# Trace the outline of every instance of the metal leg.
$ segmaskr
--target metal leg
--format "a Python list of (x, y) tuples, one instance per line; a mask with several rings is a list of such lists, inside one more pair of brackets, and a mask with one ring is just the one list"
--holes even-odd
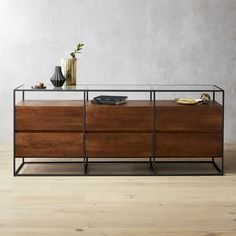
[(15, 102), (16, 96), (16, 91), (14, 88), (13, 93), (13, 175), (16, 176), (15, 167), (16, 166), (15, 159), (15, 123), (16, 117), (15, 119), (16, 110), (16, 106), (15, 108), (16, 100)]
[(152, 101), (152, 92), (150, 92), (150, 101)]
[(213, 159), (212, 163), (216, 169), (219, 173), (222, 173), (222, 171), (215, 162), (214, 159), (215, 158), (211, 158)]
[[(20, 171), (23, 168), (24, 165), (26, 163), (23, 161), (24, 158), (22, 158), (22, 161), (19, 167), (17, 168), (17, 170), (14, 172), (14, 176), (17, 176)], [(14, 158), (14, 163), (15, 163), (15, 158)], [(15, 167), (14, 167), (15, 168)], [(15, 170), (15, 169), (14, 170)]]
[[(87, 174), (88, 164), (88, 159), (86, 155), (86, 106), (85, 104), (85, 115), (84, 119), (85, 119), (84, 121), (85, 125), (84, 124), (85, 128), (85, 133), (84, 131), (85, 137), (85, 141), (84, 139), (85, 143), (85, 147), (84, 145), (85, 153), (85, 161), (84, 174)], [(90, 100), (89, 99), (89, 93), (90, 92), (86, 91), (86, 101)]]
[(88, 99), (88, 92), (86, 91), (84, 91), (83, 106), (83, 160), (84, 170), (84, 174), (86, 174), (87, 170), (88, 161), (86, 155), (86, 102)]
[(225, 100), (224, 89), (222, 92), (222, 155), (221, 153), (222, 157), (222, 164), (221, 162), (222, 170), (222, 177), (224, 174), (224, 106)]
[(84, 169), (84, 174), (87, 174), (88, 164), (87, 159), (86, 157)]
[(222, 177), (224, 174), (224, 157), (222, 157), (221, 160), (222, 169), (221, 171)]
[(88, 157), (86, 155), (86, 171), (87, 173), (88, 165)]
[(153, 155), (153, 164), (152, 162), (153, 169), (152, 167), (153, 171), (153, 174), (156, 175), (156, 163), (155, 159), (156, 155), (156, 95), (154, 90), (153, 95), (153, 128), (152, 141), (153, 151), (152, 149)]
[(149, 162), (149, 167), (153, 172), (153, 168), (152, 157), (150, 157)]
[(89, 99), (89, 92), (87, 90), (86, 95), (86, 101), (90, 100)]
[(16, 176), (15, 167), (16, 166), (15, 161), (15, 157), (13, 157), (13, 175)]

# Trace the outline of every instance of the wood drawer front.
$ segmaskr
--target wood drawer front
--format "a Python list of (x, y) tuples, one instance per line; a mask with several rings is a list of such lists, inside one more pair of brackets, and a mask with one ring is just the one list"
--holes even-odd
[(206, 105), (177, 105), (179, 106), (167, 107), (157, 107), (157, 119), (156, 126), (158, 131), (175, 131), (210, 132), (222, 132), (222, 108), (219, 106), (214, 106), (214, 107)]
[(16, 133), (16, 147), (15, 145), (16, 156), (29, 157), (81, 157), (83, 152), (82, 149), (82, 143), (83, 139), (82, 137), (82, 133)]
[(98, 105), (96, 106), (91, 106), (87, 107), (86, 120), (86, 126), (87, 130), (96, 131), (103, 130), (126, 131), (131, 131), (136, 130), (143, 131), (147, 131), (151, 130), (153, 125), (152, 121), (153, 117), (152, 112), (152, 107), (131, 107), (120, 105), (114, 106), (112, 105), (108, 106)]
[(88, 157), (150, 157), (152, 150), (152, 135), (150, 134), (118, 133), (88, 133), (86, 139), (86, 152)]
[(157, 156), (184, 157), (221, 157), (222, 145), (221, 141), (222, 139), (222, 133), (158, 133), (156, 141), (157, 147), (156, 152)]
[(81, 107), (57, 107), (47, 106), (49, 107), (40, 106), (36, 107), (32, 106), (16, 106), (16, 130), (24, 130), (22, 131), (31, 130), (36, 130), (34, 131), (41, 130), (51, 131), (58, 130), (82, 130), (83, 108)]

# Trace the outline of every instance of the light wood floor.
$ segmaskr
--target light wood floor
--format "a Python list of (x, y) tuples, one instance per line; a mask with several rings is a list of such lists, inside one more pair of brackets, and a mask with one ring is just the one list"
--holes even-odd
[(81, 235), (108, 236), (112, 235), (137, 236), (161, 235), (166, 236), (209, 236), (236, 235), (236, 146), (226, 146), (226, 176), (190, 177), (63, 177), (12, 177), (12, 145), (0, 145), (0, 236), (30, 236), (68, 236)]

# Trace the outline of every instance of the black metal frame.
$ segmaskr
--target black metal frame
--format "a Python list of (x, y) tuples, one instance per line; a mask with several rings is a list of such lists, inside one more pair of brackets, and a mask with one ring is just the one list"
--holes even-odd
[[(182, 89), (156, 90), (152, 89), (148, 90), (144, 89), (103, 89), (88, 89), (66, 90), (47, 90), (27, 89), (21, 88), (24, 86), (21, 85), (13, 90), (13, 132), (14, 130), (13, 139), (13, 175), (16, 176), (114, 176), (143, 176), (149, 175), (168, 176), (201, 176), (220, 175), (224, 175), (224, 107), (225, 99), (224, 90), (217, 86), (211, 85), (218, 90), (210, 89), (201, 89), (193, 90), (195, 89), (186, 90)], [(33, 92), (31, 91), (44, 92), (83, 92), (83, 155), (82, 157), (83, 161), (65, 161), (57, 162), (59, 161), (39, 162), (25, 161), (26, 158), (35, 158), (33, 157), (20, 157), (15, 155), (15, 123), (16, 115), (15, 117), (16, 107), (16, 92), (22, 92), (22, 100), (25, 100), (25, 92)], [(89, 98), (89, 92), (150, 92), (150, 99), (153, 103), (153, 120), (152, 143), (152, 155), (148, 161), (91, 161), (89, 162), (86, 153), (86, 104)], [(209, 157), (212, 161), (206, 160), (208, 161), (158, 161), (158, 158), (162, 158), (156, 155), (156, 118), (157, 114), (156, 103), (156, 93), (161, 93), (163, 92), (207, 92), (212, 93), (213, 101), (216, 101), (215, 97), (215, 93), (221, 93), (222, 117), (222, 150), (221, 157)], [(143, 163), (149, 164), (151, 170), (150, 174), (98, 174), (88, 173), (88, 163), (138, 163), (142, 164)], [(31, 164), (64, 164), (67, 163), (78, 163), (83, 165), (83, 173), (79, 174), (33, 174), (35, 173), (29, 174), (20, 173), (24, 165)], [(159, 173), (157, 168), (159, 163), (208, 163), (212, 164), (217, 173), (183, 173), (179, 174), (167, 173)], [(221, 158), (221, 169), (215, 162), (215, 158)], [(22, 160), (21, 164), (16, 168), (16, 159), (21, 158)], [(58, 158), (67, 158), (65, 157), (55, 157)], [(47, 158), (53, 159), (53, 157), (49, 157)], [(194, 157), (186, 157), (189, 158), (196, 158)]]

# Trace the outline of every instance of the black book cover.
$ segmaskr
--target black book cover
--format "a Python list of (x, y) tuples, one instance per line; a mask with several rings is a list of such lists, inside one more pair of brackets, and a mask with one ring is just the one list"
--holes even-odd
[(95, 96), (94, 101), (107, 102), (119, 102), (124, 101), (129, 97), (125, 96), (115, 96), (105, 95), (101, 95), (96, 97)]
[(120, 105), (126, 103), (126, 100), (120, 101), (100, 101), (92, 100), (91, 102), (95, 104), (111, 105)]

